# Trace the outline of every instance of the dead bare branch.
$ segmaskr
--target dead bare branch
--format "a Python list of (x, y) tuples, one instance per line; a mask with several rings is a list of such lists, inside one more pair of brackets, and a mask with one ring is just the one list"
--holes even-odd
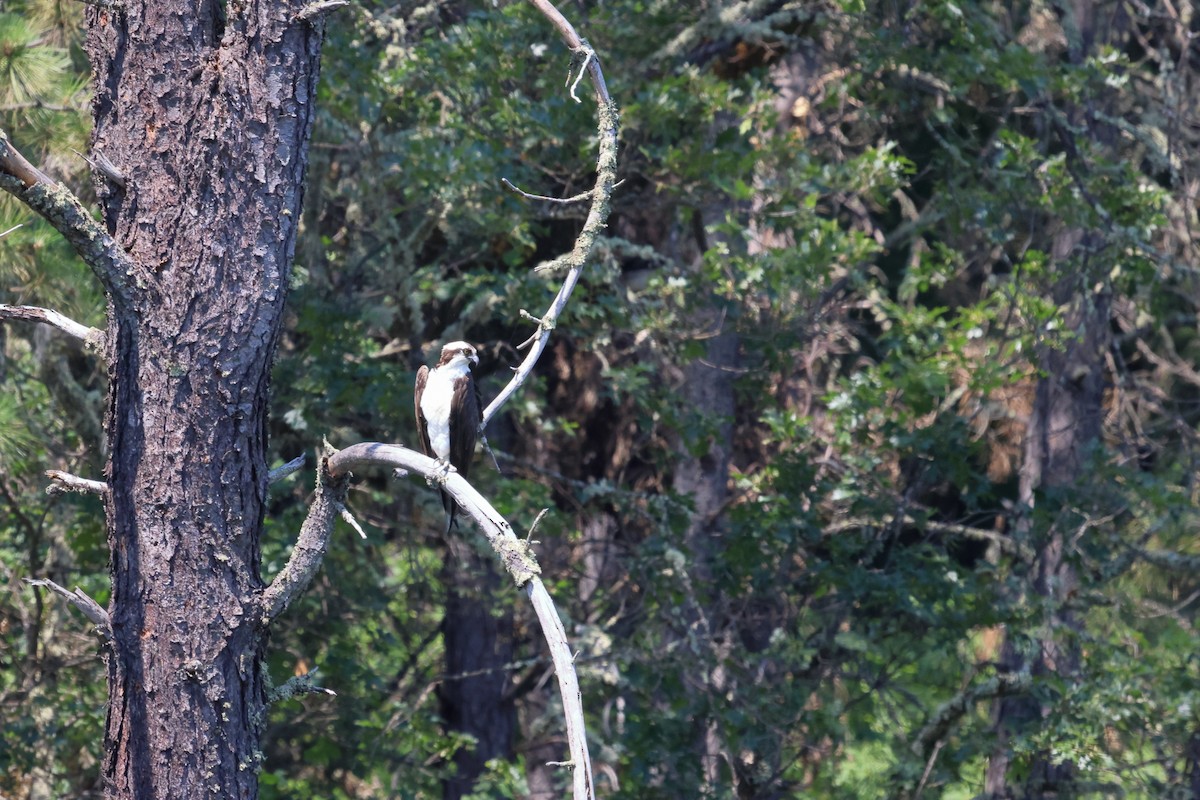
[(42, 172), (33, 165), (18, 151), (10, 143), (6, 134), (0, 130), (0, 171), (17, 179), (26, 188), (30, 188), (39, 184), (51, 185), (55, 183), (49, 176)]
[(573, 800), (589, 800), (594, 797), (593, 773), (586, 738), (586, 730), (580, 690), (574, 664), (574, 659), (560, 618), (549, 595), (540, 579), (535, 578), (526, 585), (526, 591), (532, 603), (549, 646), (557, 677), (564, 713), (570, 756), (569, 764), (573, 769)]
[(95, 158), (90, 158), (76, 150), (71, 150), (117, 187), (123, 189), (127, 186), (124, 174), (99, 150), (94, 151)]
[(322, 1), (312, 3), (306, 6), (294, 16), (296, 20), (311, 20), (329, 13), (339, 8), (349, 5), (349, 0), (320, 0)]
[(713, 4), (709, 13), (701, 15), (695, 23), (682, 30), (676, 37), (651, 58), (654, 62), (673, 61), (694, 48), (709, 37), (715, 38), (740, 21), (756, 17), (761, 11), (772, 4), (772, 0), (745, 0), (729, 4)]
[(16, 319), (39, 322), (50, 325), (82, 341), (88, 349), (98, 353), (103, 351), (105, 338), (104, 331), (81, 324), (53, 310), (32, 306), (12, 306), (0, 303), (0, 319)]
[(48, 470), (44, 473), (53, 482), (46, 489), (48, 494), (59, 494), (71, 492), (86, 494), (96, 494), (102, 496), (108, 493), (109, 489), (106, 482), (82, 478), (59, 470)]
[(325, 694), (331, 696), (336, 696), (336, 692), (327, 688), (316, 685), (315, 680), (318, 673), (318, 667), (314, 668), (302, 674), (293, 676), (282, 684), (268, 689), (267, 702), (270, 705), (296, 697), (308, 694)]
[(612, 192), (615, 184), (618, 146), (618, 113), (607, 88), (599, 60), (593, 48), (581, 38), (572, 25), (549, 0), (529, 0), (550, 21), (574, 56), (582, 58), (581, 75), (586, 71), (591, 80), (597, 101), (599, 148), (596, 185), (589, 192), (592, 202), (582, 229), (571, 251), (535, 268), (536, 272), (550, 272), (565, 268), (568, 272), (548, 311), (540, 318), (535, 318), (539, 326), (529, 341), (532, 347), (508, 384), (484, 410), (481, 429), (485, 428), (500, 408), (525, 382), (544, 351), (557, 319), (567, 304), (582, 270), (607, 222)]
[(510, 524), (493, 508), (491, 504), (458, 473), (453, 471), (443, 477), (442, 469), (435, 460), (417, 452), (398, 445), (378, 443), (359, 443), (331, 455), (328, 464), (329, 474), (336, 478), (347, 476), (354, 469), (365, 466), (396, 468), (437, 481), (455, 500), (463, 511), (476, 521), (501, 559), (505, 568), (519, 586), (523, 586), (532, 578), (540, 574), (540, 568), (525, 542), (516, 537)]
[(1029, 673), (1004, 673), (996, 675), (980, 684), (962, 691), (937, 709), (918, 734), (912, 746), (914, 753), (924, 757), (929, 753), (932, 748), (948, 734), (952, 726), (967, 713), (978, 702), (1016, 693), (1027, 690), (1032, 683)]
[(70, 591), (50, 579), (32, 579), (26, 578), (25, 581), (32, 586), (39, 586), (48, 588), (65, 599), (85, 615), (95, 626), (98, 632), (107, 640), (111, 640), (113, 635), (109, 615), (100, 605), (78, 587)]
[(542, 201), (559, 204), (571, 204), (589, 199), (593, 195), (593, 190), (586, 191), (569, 198), (558, 198), (542, 195), (533, 194), (525, 191), (519, 188), (506, 178), (501, 178), (502, 184), (511, 192), (525, 199)]
[(1136, 553), (1137, 557), (1149, 564), (1168, 571), (1194, 574), (1200, 570), (1200, 555), (1193, 555), (1161, 550), (1152, 550), (1137, 548)]
[(319, 569), (328, 546), (335, 519), (342, 509), (349, 483), (349, 474), (337, 476), (328, 471), (328, 460), (333, 451), (326, 443), (326, 451), (319, 460), (315, 497), (303, 524), (292, 554), (283, 568), (261, 595), (263, 624), (268, 623), (282, 613), (309, 584)]
[[(1031, 563), (1035, 560), (1033, 550), (1026, 544), (997, 531), (950, 523), (929, 520), (919, 521), (907, 515), (900, 519), (901, 524), (921, 527), (932, 532), (956, 536), (988, 542), (995, 545), (1002, 553), (1015, 557), (1023, 562)], [(848, 518), (828, 527), (825, 531), (826, 535), (832, 535), (856, 528), (885, 528), (895, 524), (897, 520), (893, 515), (884, 515), (877, 518)]]
[(343, 503), (339, 507), (339, 515), (352, 529), (356, 531), (361, 539), (366, 540), (368, 536), (348, 508)]
[(306, 462), (306, 455), (302, 455), (278, 467), (271, 469), (268, 474), (268, 484), (273, 484), (281, 481), (303, 468)]
[(137, 291), (135, 262), (91, 215), (71, 192), (35, 167), (13, 147), (6, 134), (0, 129), (0, 187), (12, 194), (48, 221), (68, 242), (89, 266), (122, 311), (129, 307), (133, 293)]
[(589, 800), (594, 797), (591, 762), (587, 746), (579, 685), (565, 631), (552, 601), (540, 579), (540, 568), (527, 540), (518, 538), (511, 525), (458, 472), (451, 472), (443, 478), (440, 465), (433, 459), (398, 445), (361, 442), (329, 456), (327, 463), (328, 475), (335, 480), (348, 478), (351, 470), (366, 466), (376, 466), (392, 471), (399, 469), (437, 481), (467, 515), (477, 522), (517, 586), (524, 588), (534, 606), (550, 649), (564, 706), (573, 778), (575, 800)]

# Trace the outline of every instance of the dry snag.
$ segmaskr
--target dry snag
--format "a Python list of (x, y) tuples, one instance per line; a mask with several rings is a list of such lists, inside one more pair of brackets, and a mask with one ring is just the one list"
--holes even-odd
[[(90, 492), (104, 499), (112, 584), (109, 608), (45, 579), (32, 582), (56, 592), (87, 615), (105, 640), (109, 699), (102, 769), (106, 797), (118, 800), (188, 796), (255, 797), (269, 689), (264, 662), (271, 624), (308, 585), (321, 565), (336, 516), (352, 520), (344, 503), (352, 468), (379, 464), (433, 477), (435, 461), (396, 445), (362, 443), (319, 459), (317, 491), (290, 558), (268, 586), (260, 575), (260, 543), (269, 485), (302, 468), (302, 460), (269, 471), (266, 439), (267, 391), (295, 247), (326, 18), (345, 2), (205, 4), (162, 2), (88, 5), (86, 48), (93, 67), (94, 121), (89, 161), (98, 171), (99, 222), (68, 189), (27, 161), (0, 131), (0, 186), (42, 216), (72, 245), (106, 291), (107, 326), (99, 331), (37, 306), (0, 306), (0, 318), (49, 324), (103, 357), (109, 375), (104, 482), (54, 472), (54, 491)], [(461, 476), (450, 473), (441, 485), (480, 526), (512, 578), (530, 597), (550, 645), (566, 712), (575, 799), (594, 796), (579, 689), (566, 636), (526, 542)], [(530, 0), (556, 28), (581, 67), (570, 94), (586, 72), (596, 92), (600, 132), (598, 173), (587, 220), (572, 251), (539, 269), (568, 270), (552, 306), (537, 322), (529, 353), (508, 387), (485, 409), (483, 427), (531, 373), (607, 219), (617, 153), (617, 116), (595, 53), (548, 0)]]
[[(461, 476), (453, 472), (441, 479), (437, 461), (398, 445), (368, 442), (337, 451), (329, 450), (319, 466), (318, 493), (296, 547), (296, 554), (266, 593), (271, 615), (278, 613), (311, 580), (329, 543), (334, 517), (342, 507), (348, 475), (355, 469), (374, 465), (432, 477), (481, 528), (509, 575), (528, 594), (551, 652), (563, 704), (570, 759), (564, 764), (573, 770), (572, 790), (575, 800), (594, 797), (594, 785), (578, 679), (566, 633), (549, 594), (539, 577), (541, 571), (527, 543), (516, 535), (511, 525)], [(579, 76), (588, 74), (596, 94), (599, 135), (596, 185), (587, 195), (592, 202), (583, 227), (570, 252), (536, 268), (540, 272), (556, 272), (566, 267), (567, 273), (547, 312), (539, 319), (522, 310), (522, 315), (537, 323), (537, 330), (523, 346), (533, 345), (511, 380), (483, 412), (482, 429), (532, 373), (592, 251), (597, 236), (605, 227), (615, 180), (618, 143), (618, 113), (605, 84), (600, 62), (593, 49), (548, 0), (530, 0), (552, 23), (575, 58), (581, 61)]]

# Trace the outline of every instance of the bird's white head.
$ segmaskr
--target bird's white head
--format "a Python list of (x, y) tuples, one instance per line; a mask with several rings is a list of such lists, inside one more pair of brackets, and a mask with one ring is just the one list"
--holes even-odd
[(476, 349), (473, 345), (463, 341), (454, 341), (446, 344), (442, 349), (440, 358), (437, 367), (454, 366), (477, 365), (479, 361)]

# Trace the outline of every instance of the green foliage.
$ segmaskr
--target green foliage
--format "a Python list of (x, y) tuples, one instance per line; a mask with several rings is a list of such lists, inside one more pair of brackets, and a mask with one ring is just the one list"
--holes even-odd
[[(1036, 720), (1004, 731), (1016, 783), (1044, 760), (1073, 764), (1077, 782), (1153, 799), (1179, 789), (1196, 764), (1195, 575), (1148, 564), (1138, 550), (1194, 553), (1197, 398), (1194, 173), (1194, 72), (1159, 9), (1128, 9), (1128, 30), (1082, 32), (1044, 7), (940, 1), (906, 7), (857, 1), (753, 10), (731, 21), (714, 5), (618, 0), (568, 10), (597, 48), (622, 115), (621, 172), (610, 225), (536, 374), (489, 431), (502, 471), (481, 455), (471, 477), (520, 530), (549, 507), (534, 536), (546, 578), (576, 641), (600, 794), (636, 798), (729, 796), (882, 797), (978, 797), (998, 743), (993, 696), (971, 699), (924, 750), (917, 737), (946, 706), (1056, 645), (1066, 666), (1032, 675)], [(279, 461), (313, 450), (323, 434), (336, 446), (363, 440), (413, 442), (412, 373), (447, 339), (479, 342), (487, 399), (506, 381), (530, 328), (517, 311), (542, 312), (558, 286), (530, 268), (570, 247), (585, 208), (523, 200), (503, 189), (501, 177), (530, 192), (568, 198), (592, 185), (596, 120), (563, 89), (572, 65), (551, 30), (525, 3), (366, 4), (329, 32), (288, 328), (274, 372), (272, 448)], [(307, 695), (272, 707), (261, 778), (263, 797), (426, 797), (440, 794), (456, 753), (475, 744), (442, 719), (444, 564), (440, 502), (421, 481), (359, 475), (349, 501), (369, 540), (340, 527), (320, 578), (275, 630), (266, 666), (276, 683), (314, 668), (334, 696)], [(10, 578), (57, 573), (104, 598), (104, 543), (94, 500), (46, 503), (39, 474), (50, 466), (98, 474), (98, 443), (82, 440), (61, 386), (39, 366), (51, 354), (94, 401), (102, 394), (95, 362), (53, 349), (25, 327), (5, 325), (0, 408), (0, 560)], [(0, 793), (29, 796), (31, 776), (65, 797), (94, 782), (102, 686), (90, 641), (72, 643), (72, 680), (51, 681), (45, 620), (77, 632), (80, 622), (49, 602), (31, 616), (28, 592), (0, 604), (0, 694), (33, 704), (0, 725)], [(68, 175), (66, 151), (83, 140), (79, 104), (77, 33), (56, 27), (51, 3), (8, 7), (0, 19), (0, 114), (13, 139)], [(1038, 387), (1063, 377), (1046, 366), (1088, 339), (1084, 310), (1105, 307), (1103, 420), (1071, 481), (1022, 487)], [(83, 270), (47, 228), (33, 223), (0, 241), (4, 302), (34, 302), (100, 325), (103, 305)], [(519, 757), (490, 762), (472, 797), (524, 797), (559, 731), (552, 683), (518, 680)], [(306, 509), (308, 478), (275, 488), (262, 551), (266, 580), (283, 567)], [(515, 592), (505, 585), (486, 601), (516, 620), (512, 674), (546, 669), (537, 631)], [(1038, 586), (1038, 556), (1061, 533), (1075, 585), (1060, 595)], [(706, 407), (685, 382), (729, 375), (727, 405)], [(695, 473), (714, 478), (716, 506), (684, 486)], [(0, 206), (0, 225), (30, 220), (12, 204)], [(731, 338), (736, 354), (715, 365), (716, 341)]]
[[(93, 498), (47, 498), (44, 471), (53, 468), (79, 474), (99, 474), (99, 443), (80, 433), (92, 428), (80, 418), (98, 412), (101, 388), (94, 361), (35, 325), (5, 322), (0, 330), (0, 575), (7, 590), (0, 594), (0, 792), (6, 796), (82, 796), (96, 785), (104, 716), (104, 671), (95, 637), (89, 633), (85, 621), (64, 604), (23, 583), (26, 578), (49, 577), (71, 587), (78, 586), (102, 603), (107, 602), (106, 551), (101, 504)], [(73, 46), (79, 8), (66, 15), (52, 3), (9, 3), (0, 15), (0, 126), (25, 153), (62, 180), (73, 181), (81, 163), (66, 148), (82, 148), (87, 129), (81, 63)], [(51, 228), (7, 196), (0, 206), (0, 303), (46, 305), (85, 323), (99, 323), (104, 318), (104, 304), (85, 269)]]

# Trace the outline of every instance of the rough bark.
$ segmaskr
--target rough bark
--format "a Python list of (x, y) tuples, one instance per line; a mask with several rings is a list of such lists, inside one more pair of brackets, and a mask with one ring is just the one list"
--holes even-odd
[(298, 19), (299, 3), (136, 2), (89, 6), (87, 47), (94, 69), (94, 149), (102, 151), (126, 177), (125, 186), (100, 185), (104, 226), (134, 262), (122, 286), (109, 285), (109, 400), (105, 424), (109, 444), (107, 514), (111, 558), (113, 642), (108, 660), (109, 700), (103, 774), (109, 798), (255, 798), (266, 697), (261, 659), (267, 635), (259, 610), (259, 542), (267, 487), (266, 426), (268, 381), (294, 247), (315, 96), (322, 25)]

